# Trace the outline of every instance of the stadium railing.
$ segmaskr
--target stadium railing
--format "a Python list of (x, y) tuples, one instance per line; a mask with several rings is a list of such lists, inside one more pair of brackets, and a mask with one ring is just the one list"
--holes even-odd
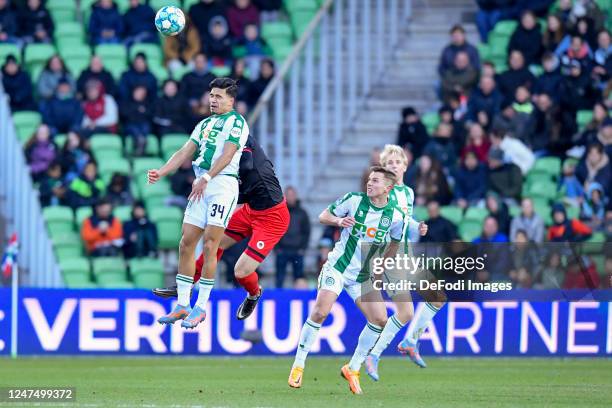
[(17, 137), (13, 123), (7, 97), (0, 82), (0, 200), (0, 209), (7, 220), (10, 231), (18, 234), (20, 249), (18, 258), (20, 285), (43, 287), (59, 287), (64, 285), (59, 269), (45, 225), (38, 196), (31, 179), (23, 148)]
[(290, 54), (263, 93), (248, 119), (251, 128), (262, 146), (273, 158), (277, 172), (283, 184), (291, 184), (307, 190), (313, 187), (316, 172), (323, 164), (330, 163), (329, 156), (339, 147), (342, 137), (351, 131), (351, 126), (372, 86), (383, 73), (397, 44), (399, 31), (411, 15), (412, 0), (326, 0), (301, 36)]

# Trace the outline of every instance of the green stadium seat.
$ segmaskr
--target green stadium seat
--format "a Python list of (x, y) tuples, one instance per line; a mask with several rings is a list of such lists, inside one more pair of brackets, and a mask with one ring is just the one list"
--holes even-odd
[(117, 157), (115, 158), (106, 160), (98, 164), (98, 169), (101, 176), (105, 176), (109, 178), (115, 173), (121, 173), (119, 174), (129, 175), (131, 174), (129, 162), (125, 158), (121, 157)]
[(76, 14), (75, 10), (67, 10), (57, 9), (55, 10), (49, 10), (50, 13), (53, 21), (56, 23), (60, 21), (75, 21), (76, 19)]
[(73, 289), (88, 289), (95, 288), (98, 286), (90, 280), (88, 276), (77, 274), (63, 274), (64, 282), (67, 287)]
[(76, 10), (77, 8), (77, 2), (72, 0), (47, 0), (46, 5), (47, 9), (52, 10), (59, 10), (57, 9), (66, 10)]
[(128, 221), (132, 218), (132, 207), (130, 206), (120, 206), (118, 207), (117, 207), (113, 210), (113, 214), (123, 223), (124, 223)]
[(64, 146), (65, 142), (66, 142), (67, 136), (66, 134), (56, 134), (53, 140), (57, 147), (60, 149)]
[(547, 172), (543, 172), (542, 170), (538, 170), (534, 171), (530, 171), (527, 176), (526, 183), (523, 184), (523, 192), (528, 194), (529, 189), (534, 183), (538, 183), (542, 184), (546, 183), (549, 184), (553, 182), (551, 174)]
[(76, 209), (75, 223), (79, 232), (85, 219), (89, 217), (93, 214), (93, 212), (92, 208), (88, 206), (89, 207), (80, 207)]
[(160, 65), (163, 59), (163, 55), (160, 46), (156, 44), (139, 43), (134, 45), (130, 48), (129, 53), (130, 61), (134, 61), (133, 60), (138, 53), (143, 53), (146, 55), (147, 61), (149, 65)]
[(24, 58), (25, 63), (28, 68), (31, 68), (35, 65), (45, 65), (48, 60), (54, 55), (56, 54), (56, 50), (54, 46), (49, 44), (38, 44), (30, 44), (25, 47)]
[(601, 255), (593, 255), (592, 254), (591, 259), (595, 265), (598, 274), (602, 277), (606, 275), (605, 266), (606, 259), (605, 256)]
[(52, 239), (56, 236), (63, 234), (70, 233), (74, 232), (74, 225), (72, 221), (68, 222), (63, 220), (61, 221), (47, 221), (46, 226), (47, 224), (47, 229)]
[(580, 209), (581, 208), (570, 205), (566, 206), (565, 207), (568, 220), (569, 219), (576, 219), (579, 217), (580, 213)]
[(159, 249), (172, 249), (176, 250), (180, 241), (181, 235), (181, 224), (174, 222), (170, 222), (164, 221), (157, 224), (157, 227), (159, 239)]
[(481, 228), (482, 224), (489, 213), (487, 209), (474, 207), (469, 207), (466, 211), (464, 215), (464, 221), (473, 221), (479, 223)]
[(518, 25), (518, 22), (513, 20), (504, 20), (497, 22), (492, 32), (495, 34), (510, 36), (513, 34), (516, 29)]
[(470, 242), (477, 238), (481, 234), (482, 230), (482, 223), (474, 220), (464, 219), (459, 226), (458, 230), (460, 236), (464, 242)]
[(247, 51), (246, 47), (242, 46), (233, 46), (232, 49), (232, 55), (234, 59), (238, 59), (246, 57)]
[(189, 138), (189, 134), (167, 134), (161, 137), (161, 149), (162, 155), (164, 160), (166, 160), (173, 154), (178, 150), (187, 142)]
[[(157, 9), (158, 10), (164, 6), (168, 6), (173, 5), (171, 6), (181, 7), (181, 1), (179, 0), (150, 0), (149, 4), (157, 13)], [(186, 6), (184, 9), (185, 13), (189, 10)]]
[(578, 125), (579, 130), (583, 130), (590, 121), (592, 120), (593, 116), (593, 112), (590, 110), (581, 110), (577, 112), (576, 120)]
[(43, 208), (43, 216), (47, 222), (64, 222), (72, 224), (74, 221), (74, 216), (73, 212), (71, 208), (66, 206), (54, 206), (50, 207)]
[(133, 277), (134, 286), (138, 288), (151, 289), (158, 287), (164, 287), (164, 274), (148, 273), (142, 273)]
[(413, 218), (418, 221), (422, 221), (428, 219), (428, 213), (426, 207), (422, 206), (414, 206), (413, 209)]
[(54, 32), (54, 36), (56, 39), (64, 37), (78, 38), (84, 41), (85, 37), (83, 26), (79, 23), (75, 21), (64, 21), (62, 22), (57, 22), (55, 28)]
[(537, 159), (534, 165), (530, 171), (542, 171), (547, 173), (553, 176), (558, 176), (561, 171), (561, 160), (556, 157), (544, 157)]
[(527, 192), (527, 196), (533, 198), (538, 198), (548, 200), (553, 200), (557, 198), (557, 188), (556, 184), (552, 181), (544, 182), (546, 181), (536, 181), (529, 185)]
[(78, 274), (86, 276), (89, 281), (90, 271), (90, 264), (87, 258), (83, 257), (79, 257), (77, 258), (67, 259), (60, 262), (60, 268), (64, 274), (74, 275)]
[(148, 169), (157, 169), (164, 165), (164, 161), (159, 158), (135, 158), (133, 161), (133, 174), (138, 175), (147, 174)]
[(263, 23), (261, 27), (261, 34), (262, 38), (269, 42), (274, 39), (279, 39), (285, 41), (289, 44), (292, 44), (293, 32), (291, 27), (288, 23), (280, 21), (276, 22)]
[(68, 49), (74, 46), (77, 47), (87, 46), (83, 39), (74, 37), (61, 37), (56, 39), (56, 45), (61, 56), (65, 49)]
[(286, 45), (282, 46), (276, 45), (272, 46), (272, 44), (270, 44), (272, 47), (272, 55), (275, 60), (279, 63), (281, 63), (290, 55), (293, 50), (293, 46), (291, 45)]
[[(158, 137), (152, 134), (149, 134), (146, 141), (145, 154), (149, 156), (159, 156), (160, 153)], [(127, 156), (132, 156), (134, 153), (134, 143), (132, 137), (126, 137), (125, 142), (125, 150)]]
[[(76, 45), (78, 44), (73, 44), (68, 47), (62, 46), (59, 50), (60, 55), (66, 60), (73, 59), (77, 59), (77, 58), (90, 60), (92, 54), (90, 47), (84, 44)], [(68, 60), (67, 63), (68, 66)]]
[(604, 232), (596, 232), (583, 244), (583, 249), (585, 253), (594, 254), (601, 254), (602, 252), (603, 243), (606, 242), (606, 238)]
[(4, 63), (6, 59), (9, 55), (13, 55), (17, 60), (17, 61), (21, 61), (21, 54), (20, 50), (18, 46), (14, 44), (0, 44), (0, 65), (4, 65)]
[(152, 64), (149, 64), (149, 69), (153, 75), (154, 75), (158, 82), (158, 84), (160, 84), (167, 80), (170, 76), (167, 69), (164, 66)]
[(116, 153), (118, 157), (122, 155), (123, 145), (120, 137), (114, 134), (95, 134), (90, 138), (91, 150), (95, 152), (102, 150), (112, 151)]
[(175, 207), (161, 207), (159, 208), (154, 208), (149, 211), (149, 217), (152, 221), (156, 223), (164, 221), (176, 222), (181, 223), (183, 216), (183, 212), (179, 208)]
[(16, 128), (24, 126), (34, 126), (36, 129), (42, 121), (42, 117), (40, 113), (35, 111), (21, 111), (15, 112), (12, 116), (13, 122)]
[(440, 212), (443, 217), (447, 219), (455, 225), (459, 225), (463, 219), (463, 209), (457, 206), (443, 206), (440, 208)]
[(427, 129), (430, 135), (431, 134), (432, 134), (440, 123), (440, 118), (437, 112), (428, 112), (424, 114), (423, 114), (421, 118), (421, 120), (423, 124)]
[(127, 58), (127, 50), (125, 46), (118, 44), (103, 44), (95, 47), (95, 54), (101, 57), (106, 67), (109, 67), (115, 64), (115, 62), (126, 64)]
[(75, 77), (79, 77), (81, 73), (89, 67), (90, 61), (90, 57), (86, 57), (80, 56), (82, 57), (74, 57), (66, 58), (65, 62), (68, 69)]
[(296, 11), (316, 11), (318, 8), (318, 4), (316, 0), (284, 0), (283, 2), (286, 10), (291, 14)]
[(117, 151), (113, 150), (99, 150), (97, 151), (93, 151), (93, 154), (97, 162), (99, 163), (103, 162), (107, 160), (112, 160), (118, 157), (118, 155)]
[(125, 284), (128, 283), (127, 278), (125, 274), (120, 272), (108, 272), (96, 275), (96, 281), (99, 286), (103, 288), (113, 288), (124, 287)]
[(299, 39), (306, 30), (309, 25), (316, 15), (316, 11), (299, 10), (292, 13), (290, 18), (295, 38)]
[[(145, 202), (149, 203), (149, 200), (153, 198), (157, 198), (156, 203), (163, 203), (164, 199), (172, 194), (169, 183), (165, 179), (154, 184), (148, 184), (140, 186), (140, 195)], [(146, 208), (149, 210), (151, 208)]]
[(210, 71), (212, 72), (211, 73), (217, 77), (223, 77), (231, 75), (231, 68), (226, 66), (214, 66)]
[(490, 58), (495, 59), (500, 59), (504, 62), (507, 58), (507, 50), (508, 44), (510, 40), (510, 36), (496, 34), (494, 33), (490, 33), (488, 40), (490, 54)]
[(83, 256), (83, 247), (81, 241), (70, 243), (58, 243), (56, 238), (53, 239), (54, 246), (54, 250), (58, 261), (61, 262), (63, 261), (61, 260), (72, 259)]
[(125, 278), (127, 276), (127, 272), (125, 264), (122, 258), (118, 257), (99, 257), (97, 258), (93, 258), (92, 263), (92, 269), (93, 273), (96, 278), (103, 274), (114, 274), (121, 275)]
[(485, 43), (481, 43), (477, 44), (477, 49), (481, 60), (484, 61), (489, 60), (491, 56), (491, 52), (489, 46)]
[(521, 213), (521, 207), (515, 205), (509, 207), (509, 213), (511, 216), (512, 217), (516, 217), (520, 215)]
[(162, 262), (157, 258), (136, 258), (128, 261), (131, 276), (134, 277), (141, 274), (164, 274), (164, 268)]
[(544, 221), (545, 225), (551, 225), (552, 221), (551, 208), (547, 201), (539, 198), (534, 198), (533, 203), (534, 201), (534, 209), (535, 213), (539, 215)]

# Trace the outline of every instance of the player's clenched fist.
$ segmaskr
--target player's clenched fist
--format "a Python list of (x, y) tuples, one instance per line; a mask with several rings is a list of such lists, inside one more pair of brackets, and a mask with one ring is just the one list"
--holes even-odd
[(148, 170), (148, 182), (149, 184), (153, 184), (157, 182), (161, 177), (159, 170), (155, 169), (150, 169), (152, 170)]
[(354, 218), (355, 217), (349, 216), (347, 217), (345, 217), (338, 220), (338, 226), (344, 228), (352, 227), (356, 222)]

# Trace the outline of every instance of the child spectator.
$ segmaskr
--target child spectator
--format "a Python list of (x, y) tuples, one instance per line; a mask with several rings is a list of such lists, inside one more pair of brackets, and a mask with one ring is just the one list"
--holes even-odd
[(77, 81), (77, 91), (82, 99), (85, 95), (85, 85), (91, 80), (98, 80), (103, 84), (105, 93), (114, 97), (117, 95), (117, 88), (115, 80), (110, 72), (104, 68), (103, 62), (99, 56), (93, 55), (91, 58), (89, 67), (83, 71), (82, 71)]
[(59, 83), (54, 97), (49, 100), (41, 102), (41, 112), (44, 122), (48, 124), (54, 134), (61, 133), (65, 133), (80, 128), (83, 117), (83, 110), (80, 102), (74, 97), (71, 85), (66, 79), (62, 78)]
[(66, 186), (62, 176), (62, 172), (60, 163), (54, 160), (50, 165), (46, 173), (41, 179), (39, 187), (39, 194), (40, 202), (42, 207), (51, 206), (63, 205), (66, 191)]
[(89, 163), (92, 159), (93, 155), (89, 148), (88, 144), (77, 132), (69, 132), (65, 143), (59, 155), (58, 160), (60, 163), (62, 168), (62, 172), (65, 176), (67, 182), (69, 183), (80, 175), (83, 171), (87, 163)]
[(45, 124), (41, 124), (25, 146), (25, 156), (30, 167), (30, 171), (33, 181), (36, 182), (40, 181), (48, 169), (50, 165), (55, 159), (57, 155), (56, 146), (52, 141), (50, 128)]
[(122, 104), (121, 112), (124, 134), (133, 138), (135, 156), (142, 156), (145, 152), (148, 136), (151, 132), (151, 123), (153, 115), (152, 107), (147, 99), (147, 89), (143, 86), (136, 86), (133, 90), (131, 100)]
[(95, 163), (90, 161), (85, 166), (80, 176), (71, 181), (67, 195), (67, 204), (73, 208), (85, 206), (92, 206), (101, 198), (105, 190), (105, 184), (99, 177), (97, 171), (97, 167)]
[(109, 186), (107, 188), (106, 199), (111, 203), (113, 207), (122, 206), (132, 205), (134, 201), (130, 188), (129, 182), (129, 178), (125, 175), (117, 173), (114, 173), (111, 178)]
[(485, 196), (487, 188), (487, 169), (478, 159), (474, 151), (468, 151), (464, 156), (460, 166), (454, 173), (455, 184), (454, 187), (454, 197), (457, 201), (457, 205), (463, 208), (477, 205)]
[(149, 71), (145, 54), (141, 52), (135, 55), (135, 57), (128, 71), (122, 74), (119, 85), (120, 96), (122, 101), (129, 101), (133, 94), (134, 89), (139, 86), (145, 87), (147, 92), (147, 98), (149, 102), (153, 102), (157, 95), (157, 80), (153, 74)]
[(414, 107), (405, 107), (402, 111), (403, 120), (399, 127), (397, 140), (397, 144), (402, 147), (408, 147), (414, 154), (416, 158), (420, 157), (423, 149), (429, 140), (429, 135)]
[(24, 110), (35, 110), (36, 108), (32, 95), (33, 91), (32, 83), (28, 73), (22, 70), (16, 59), (13, 55), (9, 55), (6, 60), (2, 68), (2, 83), (5, 92), (9, 99), (10, 108), (14, 112)]
[(120, 220), (112, 214), (112, 204), (106, 200), (101, 200), (95, 204), (95, 210), (93, 215), (85, 219), (81, 228), (81, 235), (85, 245), (87, 253), (92, 257), (105, 256), (116, 256), (120, 254), (120, 249), (123, 244), (123, 238), (122, 226)]
[(265, 57), (266, 51), (266, 45), (264, 40), (260, 37), (259, 28), (256, 24), (247, 24), (244, 29), (244, 34), (238, 42), (238, 45), (244, 46), (245, 54), (244, 59), (249, 69), (252, 80), (259, 75), (259, 71), (262, 59)]
[(100, 0), (92, 6), (92, 11), (89, 22), (89, 29), (90, 39), (93, 45), (119, 43), (123, 28), (123, 21), (116, 5), (112, 0)]
[(181, 94), (178, 93), (178, 83), (173, 80), (168, 80), (164, 82), (162, 90), (162, 96), (155, 101), (153, 122), (156, 128), (156, 134), (161, 136), (168, 133), (181, 133), (186, 131), (185, 126), (185, 108), (187, 105)]
[(155, 26), (150, 22), (155, 20), (155, 11), (147, 4), (141, 4), (141, 0), (129, 0), (129, 8), (123, 17), (123, 33), (124, 43), (128, 48), (137, 43), (159, 43), (159, 38)]
[(562, 204), (557, 203), (553, 205), (552, 210), (553, 225), (548, 229), (547, 240), (553, 242), (574, 242), (583, 241), (587, 239), (591, 236), (592, 232), (591, 228), (577, 219), (568, 220), (566, 210)]
[(82, 123), (83, 131), (89, 135), (96, 133), (116, 133), (118, 120), (118, 108), (114, 98), (110, 95), (104, 93), (104, 87), (101, 81), (93, 79), (85, 85), (85, 100), (83, 104), (84, 115)]
[(578, 179), (575, 174), (577, 163), (578, 163), (576, 159), (567, 158), (563, 164), (562, 171), (562, 175), (559, 181), (559, 189), (562, 193), (564, 197), (564, 201), (573, 206), (579, 207), (581, 198), (583, 197), (584, 191), (582, 184)]
[(596, 182), (590, 183), (582, 201), (580, 215), (580, 219), (586, 223), (592, 230), (601, 230), (603, 226), (607, 201), (603, 188), (600, 184)]
[(123, 239), (124, 237), (123, 251), (126, 258), (143, 257), (157, 257), (158, 237), (157, 226), (148, 219), (144, 206), (142, 202), (137, 202), (133, 205), (132, 212), (132, 219), (123, 225)]
[(27, 43), (51, 43), (54, 30), (54, 24), (50, 14), (40, 0), (27, 0), (25, 7), (22, 8), (19, 13), (19, 36)]
[(245, 31), (245, 27), (250, 24), (257, 26), (259, 23), (259, 11), (256, 6), (252, 4), (251, 0), (235, 0), (233, 5), (227, 9), (227, 17), (229, 24), (230, 33), (235, 38), (240, 38)]
[(186, 66), (192, 69), (194, 68), (194, 58), (201, 50), (200, 38), (197, 29), (188, 16), (186, 16), (186, 22), (185, 27), (181, 32), (174, 36), (166, 37), (163, 43), (164, 61), (170, 71), (174, 73)]
[(53, 55), (47, 62), (39, 77), (37, 87), (38, 96), (43, 99), (50, 99), (55, 93), (59, 83), (62, 79), (68, 82), (72, 90), (76, 90), (74, 79), (67, 69), (63, 60), (57, 55)]

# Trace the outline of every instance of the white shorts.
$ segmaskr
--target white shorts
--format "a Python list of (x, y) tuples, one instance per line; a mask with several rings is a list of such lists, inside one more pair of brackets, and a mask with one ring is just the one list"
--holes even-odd
[(360, 297), (372, 290), (370, 280), (361, 283), (350, 279), (346, 279), (344, 275), (338, 271), (326, 262), (323, 266), (318, 279), (318, 288), (319, 290), (323, 289), (331, 291), (337, 294), (339, 296), (344, 289), (355, 302)]
[(233, 212), (237, 206), (238, 192), (238, 181), (235, 177), (224, 175), (216, 175), (207, 185), (203, 199), (196, 202), (190, 200), (185, 211), (183, 223), (194, 225), (203, 229), (208, 225), (216, 226), (226, 228)]

